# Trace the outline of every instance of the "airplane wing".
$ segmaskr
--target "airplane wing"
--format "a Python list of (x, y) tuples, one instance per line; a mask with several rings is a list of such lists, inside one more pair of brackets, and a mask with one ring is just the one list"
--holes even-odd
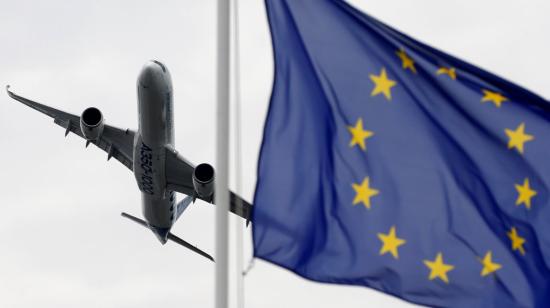
[[(99, 139), (93, 141), (85, 139), (80, 126), (80, 117), (39, 103), (20, 96), (9, 90), (9, 85), (6, 89), (9, 96), (14, 99), (32, 108), (53, 118), (54, 122), (65, 129), (65, 136), (72, 132), (86, 140), (86, 147), (91, 142), (108, 153), (107, 159), (114, 157), (129, 169), (133, 171), (133, 148), (135, 132), (129, 129), (125, 130), (110, 126), (105, 124), (103, 131)], [(190, 196), (197, 197), (193, 184), (193, 179), (194, 165), (178, 154), (176, 150), (171, 148), (167, 148), (166, 155), (166, 170), (167, 188)], [(252, 205), (234, 193), (230, 191), (230, 211), (243, 218), (249, 223), (251, 218)], [(210, 203), (212, 200), (203, 200)]]
[[(165, 169), (167, 188), (170, 190), (176, 191), (187, 195), (195, 197), (196, 195), (192, 180), (193, 172), (195, 167), (178, 153), (175, 149), (167, 146), (166, 153), (166, 164)], [(246, 220), (247, 224), (250, 222), (252, 210), (252, 205), (234, 193), (230, 191), (230, 211)], [(212, 200), (203, 200), (210, 203)]]
[[(105, 124), (102, 135), (98, 140), (92, 141), (87, 140), (86, 147), (91, 142), (108, 154), (108, 161), (112, 156), (132, 171), (133, 168), (133, 147), (135, 132), (128, 129), (124, 130), (114, 127)], [(10, 91), (8, 85), (6, 89), (9, 96), (14, 99), (28, 106), (53, 118), (54, 122), (65, 129), (65, 136), (72, 132), (86, 140), (80, 128), (80, 117), (33, 101), (20, 96)]]

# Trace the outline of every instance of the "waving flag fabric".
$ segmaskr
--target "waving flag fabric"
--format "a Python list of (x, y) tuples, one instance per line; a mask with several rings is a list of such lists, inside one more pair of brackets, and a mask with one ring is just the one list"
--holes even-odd
[(483, 70), (421, 43), (360, 12), (342, 1), (266, 0), (273, 41), (276, 73), (261, 153), (255, 203), (253, 238), (255, 256), (286, 268), (305, 278), (322, 282), (367, 286), (419, 304), (450, 307), (550, 307), (550, 103), (534, 94)]

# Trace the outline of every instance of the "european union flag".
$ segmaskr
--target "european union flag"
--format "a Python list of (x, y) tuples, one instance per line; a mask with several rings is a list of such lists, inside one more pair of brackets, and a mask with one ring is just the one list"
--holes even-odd
[(342, 1), (266, 0), (275, 54), (275, 80), (260, 158), (254, 217), (254, 256), (287, 268), (299, 275), (315, 281), (367, 286), (419, 304), (453, 307), (550, 307), (550, 103), (530, 92), (487, 72), (421, 43), (356, 10)]

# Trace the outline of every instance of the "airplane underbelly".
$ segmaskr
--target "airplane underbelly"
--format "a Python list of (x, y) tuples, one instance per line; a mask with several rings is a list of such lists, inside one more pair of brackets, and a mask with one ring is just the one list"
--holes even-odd
[(170, 229), (175, 219), (175, 209), (174, 202), (170, 201), (170, 197), (164, 199), (160, 199), (152, 197), (146, 193), (142, 193), (142, 213), (147, 222), (151, 225), (160, 228), (165, 228)]
[(152, 226), (167, 228), (171, 226), (174, 214), (174, 196), (172, 192), (166, 191), (165, 174), (165, 151), (164, 147), (148, 145), (141, 136), (138, 136), (134, 153), (134, 174), (139, 188), (142, 194), (142, 210), (145, 218)]
[(174, 212), (174, 194), (166, 189), (165, 163), (166, 157), (166, 145), (173, 145), (174, 141), (172, 99), (172, 88), (170, 75), (164, 66), (155, 61), (150, 61), (142, 70), (138, 79), (137, 87), (138, 93), (138, 111), (139, 127), (134, 147), (134, 174), (139, 188), (142, 194), (142, 211), (147, 222), (152, 226), (162, 228), (169, 228), (173, 222)]

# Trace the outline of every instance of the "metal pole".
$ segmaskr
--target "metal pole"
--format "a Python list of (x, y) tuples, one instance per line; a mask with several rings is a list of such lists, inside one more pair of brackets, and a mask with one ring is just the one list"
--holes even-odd
[(229, 0), (217, 0), (217, 73), (217, 131), (216, 164), (217, 168), (216, 173), (215, 201), (216, 205), (216, 245), (215, 304), (215, 308), (228, 308), (228, 235), (229, 231), (228, 224), (229, 194), (228, 187), (229, 121), (229, 63), (230, 58), (229, 33), (230, 29), (229, 8)]
[[(241, 161), (242, 157), (241, 146), (241, 106), (240, 83), (240, 55), (239, 16), (239, 0), (232, 0), (232, 4), (233, 44), (233, 75), (235, 114), (235, 173), (236, 177), (235, 188), (237, 194), (242, 195), (241, 188)], [(235, 243), (236, 255), (235, 253), (236, 276), (236, 300), (237, 308), (244, 308), (244, 292), (243, 261), (243, 224), (240, 217), (235, 217), (235, 235), (236, 239)]]

